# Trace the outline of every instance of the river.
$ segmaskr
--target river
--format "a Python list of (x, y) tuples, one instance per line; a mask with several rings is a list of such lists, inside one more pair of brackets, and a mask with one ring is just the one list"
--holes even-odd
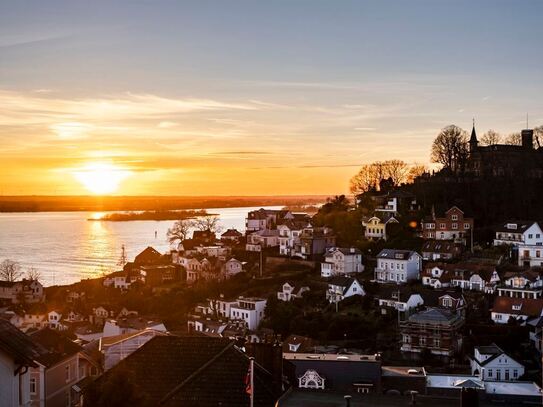
[[(124, 244), (128, 261), (150, 245), (162, 253), (171, 249), (166, 237), (167, 230), (175, 221), (129, 221), (125, 222), (87, 221), (91, 217), (97, 217), (108, 212), (34, 212), (32, 213), (0, 213), (0, 261), (11, 259), (21, 264), (23, 271), (30, 267), (37, 268), (41, 275), (41, 281), (44, 285), (67, 284), (73, 283), (85, 278), (92, 278), (118, 269), (117, 264)], [(234, 227), (244, 233), (246, 213), (259, 207), (241, 207), (237, 208), (218, 208), (208, 209), (209, 213), (219, 214), (220, 224), (223, 229)], [(281, 207), (265, 207), (273, 210)]]

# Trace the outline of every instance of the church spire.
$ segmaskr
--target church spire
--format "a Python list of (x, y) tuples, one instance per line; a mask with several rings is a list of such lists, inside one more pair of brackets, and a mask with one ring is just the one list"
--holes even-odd
[(471, 135), (469, 142), (470, 147), (470, 151), (473, 152), (477, 149), (478, 145), (478, 142), (476, 134), (475, 125), (475, 120), (473, 117), (473, 125)]

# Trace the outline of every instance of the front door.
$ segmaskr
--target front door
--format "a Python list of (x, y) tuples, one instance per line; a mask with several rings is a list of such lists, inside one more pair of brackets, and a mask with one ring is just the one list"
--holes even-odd
[(501, 380), (501, 370), (498, 369), (496, 372), (496, 380), (499, 381)]

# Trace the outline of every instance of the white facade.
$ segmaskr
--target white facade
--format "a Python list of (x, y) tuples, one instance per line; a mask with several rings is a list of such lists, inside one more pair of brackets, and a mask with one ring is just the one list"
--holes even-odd
[(303, 293), (310, 290), (309, 287), (305, 286), (301, 287), (297, 290), (296, 290), (295, 286), (290, 285), (289, 283), (285, 283), (282, 287), (282, 291), (277, 292), (277, 296), (278, 300), (289, 302), (293, 299), (302, 297)]
[[(483, 347), (475, 347), (474, 358), (470, 360), (471, 369), (471, 373), (477, 376), (484, 381), (516, 381), (523, 375), (525, 370), (523, 365), (513, 359), (495, 346)], [(490, 353), (486, 353), (485, 349), (490, 349)]]
[(19, 365), (15, 361), (12, 356), (1, 350), (0, 351), (0, 407), (9, 407), (30, 406), (30, 370), (25, 368), (19, 369)]
[(469, 277), (452, 277), (451, 281), (451, 285), (455, 287), (460, 287), (464, 289), (475, 291), (481, 291), (489, 293), (493, 293), (497, 284), (499, 283), (500, 279), (499, 275), (495, 269), (491, 275), (489, 279), (487, 280), (480, 274), (476, 272), (472, 273)]
[(240, 297), (235, 305), (230, 305), (230, 319), (235, 320), (243, 320), (249, 330), (256, 330), (264, 316), (264, 311), (267, 302), (265, 299), (253, 298), (244, 298)]
[(339, 302), (349, 297), (357, 295), (361, 296), (365, 296), (365, 292), (363, 286), (355, 279), (345, 278), (341, 282), (333, 279), (329, 282), (328, 287), (326, 294), (326, 299), (331, 303)]
[(362, 272), (364, 269), (362, 262), (362, 254), (358, 249), (352, 248), (330, 248), (326, 254), (324, 263), (321, 263), (321, 277), (330, 277), (339, 275), (343, 275)]
[(422, 266), (422, 258), (418, 253), (411, 251), (406, 251), (383, 249), (377, 257), (377, 265), (375, 269), (375, 280), (380, 283), (391, 282), (398, 284), (402, 284), (410, 281), (419, 279)]
[(225, 278), (229, 278), (243, 271), (243, 263), (235, 258), (230, 258), (224, 265), (224, 272)]
[(542, 241), (543, 237), (543, 232), (537, 222), (533, 222), (530, 226), (523, 227), (527, 224), (511, 222), (504, 225), (504, 227), (497, 231), (493, 243), (496, 246), (506, 244), (516, 246), (523, 244), (532, 245), (536, 245)]
[[(379, 306), (393, 308), (398, 311), (405, 312), (423, 305), (424, 301), (420, 294), (411, 294), (407, 300), (403, 302), (396, 294), (396, 298), (394, 298), (394, 293), (391, 298), (379, 298)], [(382, 314), (386, 313), (386, 310), (383, 310)]]
[(422, 277), (422, 285), (429, 286), (436, 289), (448, 287), (450, 286), (450, 280), (448, 280), (444, 277), (448, 274), (448, 270), (438, 266), (435, 266), (425, 272)]
[(293, 256), (295, 251), (295, 246), (301, 242), (299, 238), (303, 228), (296, 228), (289, 226), (285, 224), (280, 224), (277, 228), (279, 235), (278, 239), (279, 245), (279, 254), (285, 256)]

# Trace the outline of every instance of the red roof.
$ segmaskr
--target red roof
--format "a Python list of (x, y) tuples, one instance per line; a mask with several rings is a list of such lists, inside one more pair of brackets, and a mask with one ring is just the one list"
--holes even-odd
[[(535, 317), (540, 316), (543, 310), (543, 299), (523, 299), (517, 298), (505, 297), (499, 296), (501, 297), (496, 297), (492, 310), (492, 312), (520, 315), (525, 315), (529, 317)], [(513, 306), (520, 306), (520, 309), (514, 309)]]

